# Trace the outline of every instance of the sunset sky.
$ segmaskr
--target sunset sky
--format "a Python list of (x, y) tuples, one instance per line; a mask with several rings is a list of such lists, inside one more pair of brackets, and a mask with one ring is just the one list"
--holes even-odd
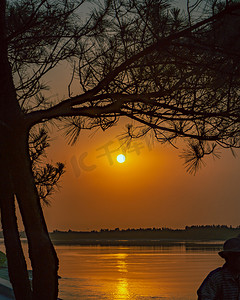
[[(206, 165), (194, 176), (188, 174), (183, 165), (183, 160), (179, 158), (180, 151), (170, 146), (161, 145), (156, 142), (152, 145), (147, 139), (133, 141), (126, 157), (126, 161), (122, 165), (117, 162), (116, 157), (120, 153), (118, 135), (124, 132), (124, 120), (121, 124), (105, 132), (98, 131), (92, 136), (92, 131), (84, 131), (76, 145), (68, 146), (66, 140), (61, 133), (52, 132), (52, 146), (49, 150), (48, 158), (54, 162), (59, 161), (66, 163), (66, 172), (62, 180), (60, 191), (54, 194), (50, 207), (44, 209), (49, 230), (57, 229), (62, 230), (89, 230), (105, 228), (117, 228), (162, 227), (182, 228), (187, 225), (206, 224), (224, 224), (236, 226), (240, 224), (239, 217), (240, 203), (239, 199), (240, 191), (239, 177), (240, 171), (240, 164), (239, 157), (235, 159), (229, 151), (221, 151), (222, 155), (221, 160), (206, 159)], [(106, 157), (106, 145), (111, 153)]]

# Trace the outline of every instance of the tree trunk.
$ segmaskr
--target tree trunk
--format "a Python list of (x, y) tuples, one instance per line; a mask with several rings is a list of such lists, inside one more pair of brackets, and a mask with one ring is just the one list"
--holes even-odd
[(14, 200), (14, 194), (12, 180), (9, 168), (11, 160), (9, 145), (8, 141), (11, 128), (9, 123), (17, 118), (20, 113), (18, 105), (16, 101), (16, 97), (12, 79), (11, 70), (8, 62), (7, 51), (7, 46), (5, 38), (5, 9), (6, 1), (0, 0), (0, 142), (1, 140), (0, 149), (0, 197), (1, 219), (8, 262), (10, 280), (12, 284), (16, 298), (17, 299), (32, 299), (30, 284), (28, 277), (26, 264), (22, 249), (21, 243), (19, 237), (15, 213)]
[[(33, 280), (32, 284), (33, 290), (33, 299), (36, 300), (53, 300), (57, 299), (58, 291), (58, 259), (54, 248), (50, 239), (44, 218), (37, 190), (35, 184), (31, 166), (31, 162), (29, 154), (27, 134), (28, 133), (26, 129), (20, 129), (19, 133), (17, 128), (16, 129), (12, 150), (11, 170), (14, 183), (14, 188), (22, 217), (29, 245), (29, 252), (33, 270)], [(23, 135), (22, 132), (26, 132)]]
[[(22, 260), (23, 256), (16, 223), (13, 193), (11, 187), (11, 182), (13, 182), (13, 187), (19, 206), (28, 241), (30, 258), (33, 270), (32, 293), (34, 300), (56, 300), (58, 293), (58, 259), (54, 248), (50, 239), (44, 218), (32, 171), (30, 158), (28, 149), (27, 128), (18, 124), (17, 128), (13, 128), (8, 134), (7, 140), (1, 148), (0, 153), (6, 153), (5, 157), (1, 156), (2, 166), (0, 174), (1, 183), (0, 188), (0, 192), (4, 192), (1, 198), (2, 220), (5, 240), (9, 262), (11, 281), (16, 291), (17, 299), (26, 300), (31, 299), (31, 291), (27, 285), (26, 272), (26, 264), (24, 265)], [(16, 274), (22, 274), (24, 285), (19, 289), (19, 276)], [(27, 294), (23, 298), (21, 294), (25, 290)], [(15, 246), (19, 255), (16, 257)]]
[[(33, 176), (28, 148), (28, 133), (29, 129), (25, 123), (25, 117), (19, 106), (14, 87), (11, 69), (8, 59), (8, 55), (6, 37), (5, 10), (6, 6), (6, 0), (0, 0), (0, 137), (1, 139), (0, 150), (5, 153), (8, 158), (6, 170), (9, 170), (9, 178), (2, 178), (2, 189), (7, 184), (12, 182), (14, 191), (18, 202), (24, 225), (28, 240), (30, 258), (33, 270), (33, 280), (32, 284), (34, 300), (53, 300), (57, 299), (58, 289), (58, 280), (57, 276), (58, 266), (58, 261), (56, 253), (49, 237)], [(7, 193), (7, 199), (2, 198), (2, 214), (4, 218), (4, 229), (6, 237), (6, 242), (9, 259), (9, 264), (11, 271), (11, 279), (14, 286), (18, 286), (17, 277), (13, 277), (13, 268), (20, 268), (22, 262), (16, 258), (16, 265), (14, 265), (14, 259), (12, 255), (11, 243), (18, 243), (15, 232), (13, 237), (7, 234), (8, 226), (15, 226), (12, 213), (13, 208), (13, 193)], [(13, 223), (9, 224), (7, 218), (8, 212)], [(6, 157), (2, 156), (0, 162)], [(29, 299), (24, 297), (21, 300)], [(6, 211), (8, 205), (9, 211)], [(4, 137), (5, 133), (6, 139)]]
[(8, 263), (8, 269), (10, 280), (12, 284), (16, 300), (21, 300), (23, 299), (28, 300), (32, 300), (32, 294), (31, 287), (28, 275), (26, 261), (23, 252), (18, 230), (17, 221), (15, 212), (15, 208), (13, 188), (9, 171), (9, 160), (7, 154), (4, 150), (6, 149), (6, 140), (3, 139), (4, 134), (1, 134), (1, 141), (3, 145), (0, 150), (0, 160), (1, 164), (0, 173), (0, 198), (1, 220), (5, 244)]
[(8, 200), (4, 197), (3, 201), (1, 201), (1, 219), (3, 232), (7, 258), (8, 262), (8, 269), (10, 281), (13, 287), (14, 292), (16, 300), (32, 300), (32, 292), (30, 283), (28, 275), (27, 267), (20, 240), (18, 230), (16, 226), (16, 217), (14, 214), (15, 210), (14, 199), (13, 194)]

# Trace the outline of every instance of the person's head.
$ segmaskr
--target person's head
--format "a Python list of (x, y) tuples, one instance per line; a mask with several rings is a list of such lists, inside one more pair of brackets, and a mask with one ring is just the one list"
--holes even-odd
[(232, 238), (226, 241), (223, 246), (223, 250), (219, 252), (219, 255), (226, 260), (227, 264), (236, 272), (240, 273), (240, 238), (236, 237), (238, 238)]

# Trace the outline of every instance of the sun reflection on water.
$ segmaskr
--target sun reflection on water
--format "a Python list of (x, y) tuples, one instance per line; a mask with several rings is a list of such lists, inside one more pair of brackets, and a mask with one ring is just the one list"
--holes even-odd
[(126, 260), (128, 256), (128, 254), (124, 253), (120, 253), (116, 254), (116, 256), (117, 261), (116, 262), (116, 266), (120, 276), (118, 279), (118, 281), (116, 283), (116, 291), (114, 295), (114, 299), (122, 299), (120, 300), (130, 299), (129, 287), (128, 280), (126, 277), (126, 276), (128, 272), (128, 265)]
[(127, 266), (126, 259), (128, 255), (124, 253), (120, 253), (118, 254), (117, 255), (117, 268), (119, 272), (123, 273), (127, 273), (128, 271)]
[(119, 278), (116, 289), (116, 292), (114, 296), (115, 296), (114, 299), (122, 299), (120, 300), (130, 299), (130, 295), (129, 291), (127, 278)]

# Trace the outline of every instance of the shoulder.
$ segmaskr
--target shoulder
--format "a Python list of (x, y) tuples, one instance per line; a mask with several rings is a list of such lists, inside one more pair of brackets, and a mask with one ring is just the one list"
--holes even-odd
[(220, 267), (210, 272), (206, 278), (206, 279), (217, 280), (221, 280), (223, 277), (224, 272), (224, 268), (222, 267)]
[(205, 296), (206, 296), (206, 299), (214, 299), (214, 298), (220, 291), (223, 280), (223, 272), (224, 272), (222, 267), (220, 267), (210, 272), (204, 280), (200, 287), (198, 291), (198, 295)]
[(209, 284), (217, 286), (222, 284), (224, 273), (224, 268), (222, 267), (220, 267), (210, 272), (207, 276), (203, 282), (203, 286), (205, 284)]

